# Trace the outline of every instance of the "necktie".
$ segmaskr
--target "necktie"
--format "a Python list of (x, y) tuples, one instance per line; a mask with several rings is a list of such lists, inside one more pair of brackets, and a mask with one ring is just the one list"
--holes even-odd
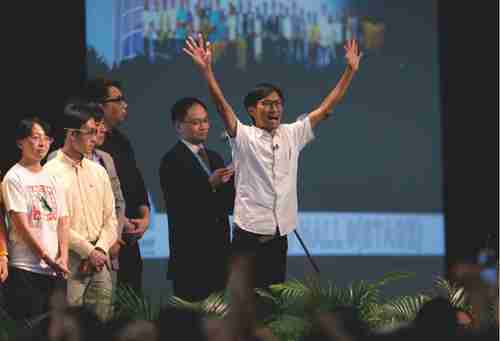
[(205, 149), (204, 148), (200, 148), (198, 152), (198, 154), (202, 160), (205, 164), (208, 169), (211, 170), (210, 164), (209, 162), (208, 155)]

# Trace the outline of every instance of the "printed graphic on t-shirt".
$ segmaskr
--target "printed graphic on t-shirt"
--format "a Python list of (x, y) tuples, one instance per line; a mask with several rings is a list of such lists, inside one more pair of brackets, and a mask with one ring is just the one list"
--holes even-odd
[(28, 193), (30, 197), (32, 204), (31, 218), (34, 223), (44, 221), (52, 221), (57, 220), (57, 206), (55, 189), (52, 187), (41, 185), (34, 186), (28, 186)]

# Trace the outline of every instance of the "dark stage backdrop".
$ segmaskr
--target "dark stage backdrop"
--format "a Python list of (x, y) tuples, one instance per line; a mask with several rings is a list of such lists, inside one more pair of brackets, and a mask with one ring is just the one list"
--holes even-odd
[[(371, 76), (369, 82), (359, 74), (343, 104), (339, 106), (334, 117), (318, 131), (318, 140), (304, 151), (301, 174), (301, 211), (306, 214), (319, 212), (351, 214), (388, 213), (445, 214), (447, 261), (451, 262), (471, 256), (486, 241), (488, 233), (497, 231), (496, 179), (498, 175), (497, 125), (498, 41), (495, 18), (486, 14), (497, 13), (495, 8), (470, 8), (464, 4), (442, 1), (437, 3), (424, 1), (405, 9), (399, 1), (386, 1), (384, 6), (368, 6), (365, 1), (339, 2), (353, 7), (358, 16), (376, 8), (380, 11), (368, 16), (376, 31), (379, 24), (385, 24), (383, 47), (368, 54), (362, 67)], [(55, 4), (33, 2), (12, 49), (14, 70), (18, 71), (12, 95), (7, 96), (8, 117), (16, 120), (23, 116), (37, 114), (56, 124), (66, 98), (77, 91), (86, 74), (84, 29), (85, 25), (83, 0)], [(415, 270), (418, 279), (405, 281), (394, 290), (421, 289), (430, 285), (433, 274), (441, 273), (447, 265), (441, 256), (398, 256), (376, 255), (374, 238), (369, 256), (357, 257), (368, 245), (355, 243), (367, 239), (351, 237), (351, 244), (358, 253), (341, 255), (330, 251), (340, 244), (321, 245), (322, 237), (309, 232), (304, 236), (311, 239), (325, 278), (332, 278), (341, 284), (357, 279), (373, 279), (390, 270)], [(271, 77), (288, 91), (287, 120), (292, 120), (316, 103), (336, 81), (343, 66), (330, 61), (329, 65), (288, 65), (281, 70), (296, 69), (304, 83), (294, 82), (296, 76)], [(154, 115), (162, 123), (147, 136), (160, 136), (166, 139), (158, 146), (157, 157), (173, 142), (172, 130), (168, 123), (168, 106), (180, 95), (165, 88), (154, 111), (132, 106), (130, 120), (125, 127), (138, 151), (153, 139), (136, 137), (132, 127), (147, 122)], [(259, 73), (242, 81), (242, 90), (233, 92), (229, 85), (233, 72), (221, 66), (227, 64), (221, 57), (216, 69), (232, 102), (241, 111), (241, 92), (263, 77)], [(149, 289), (157, 292), (164, 283), (165, 259), (146, 260), (145, 281)], [(162, 212), (156, 181), (157, 159), (150, 163), (141, 160), (141, 167), (146, 177), (157, 211)], [(2, 163), (2, 172), (17, 158), (10, 128), (6, 123), (2, 137), (6, 151)], [(311, 269), (302, 256), (290, 258), (290, 276), (300, 277)], [(149, 103), (156, 101), (146, 98), (162, 88), (154, 76), (138, 98)], [(205, 87), (196, 85), (178, 90), (207, 99)], [(179, 67), (193, 79), (197, 77), (188, 60), (180, 56)], [(427, 137), (428, 144), (419, 143), (418, 148), (404, 143), (415, 136)], [(148, 66), (164, 67), (165, 76), (169, 73), (168, 61), (159, 58)], [(353, 230), (358, 231), (375, 220), (365, 216)], [(330, 164), (314, 161), (323, 153), (331, 153)], [(389, 30), (395, 22), (400, 27), (407, 22), (412, 26), (400, 32)], [(126, 89), (134, 99), (134, 81), (126, 80)], [(403, 152), (409, 146), (416, 148), (414, 157)], [(224, 152), (224, 144), (215, 139), (211, 142)], [(315, 189), (324, 185), (326, 190), (317, 197)], [(343, 231), (353, 231), (336, 218)], [(403, 135), (396, 127), (404, 127), (410, 136)], [(247, 68), (255, 67), (249, 55)], [(312, 230), (322, 222), (311, 221)], [(325, 248), (331, 256), (319, 256)], [(371, 165), (376, 172), (368, 172), (366, 164)], [(427, 42), (423, 33), (433, 34)], [(166, 245), (167, 240), (154, 242)], [(405, 174), (414, 174), (406, 180)]]

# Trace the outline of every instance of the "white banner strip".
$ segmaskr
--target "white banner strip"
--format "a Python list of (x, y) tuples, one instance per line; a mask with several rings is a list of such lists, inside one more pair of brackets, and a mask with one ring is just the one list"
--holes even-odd
[[(424, 214), (358, 213), (310, 212), (299, 212), (298, 232), (312, 255), (319, 256), (334, 256), (338, 255), (355, 256), (395, 256), (399, 255), (412, 256), (443, 256), (445, 252), (444, 227), (444, 219), (443, 214)], [(166, 214), (153, 214), (150, 227), (140, 243), (143, 258), (167, 258), (169, 254), (168, 249), (168, 220)], [(288, 255), (293, 256), (301, 256), (306, 255), (293, 232), (289, 237), (289, 248)]]

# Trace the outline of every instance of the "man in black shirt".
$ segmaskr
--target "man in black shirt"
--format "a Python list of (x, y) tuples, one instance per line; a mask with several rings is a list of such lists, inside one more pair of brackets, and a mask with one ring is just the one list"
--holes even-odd
[(149, 222), (149, 201), (143, 178), (137, 166), (135, 156), (130, 142), (124, 133), (117, 129), (118, 125), (126, 119), (128, 106), (122, 93), (120, 83), (102, 79), (96, 79), (88, 82), (85, 90), (86, 100), (99, 104), (104, 114), (104, 123), (108, 131), (108, 135), (100, 149), (109, 153), (113, 158), (121, 185), (126, 205), (126, 217), (122, 237), (124, 242), (119, 254), (118, 284), (126, 284), (138, 292), (142, 291), (142, 260), (137, 240), (141, 238), (148, 228)]

